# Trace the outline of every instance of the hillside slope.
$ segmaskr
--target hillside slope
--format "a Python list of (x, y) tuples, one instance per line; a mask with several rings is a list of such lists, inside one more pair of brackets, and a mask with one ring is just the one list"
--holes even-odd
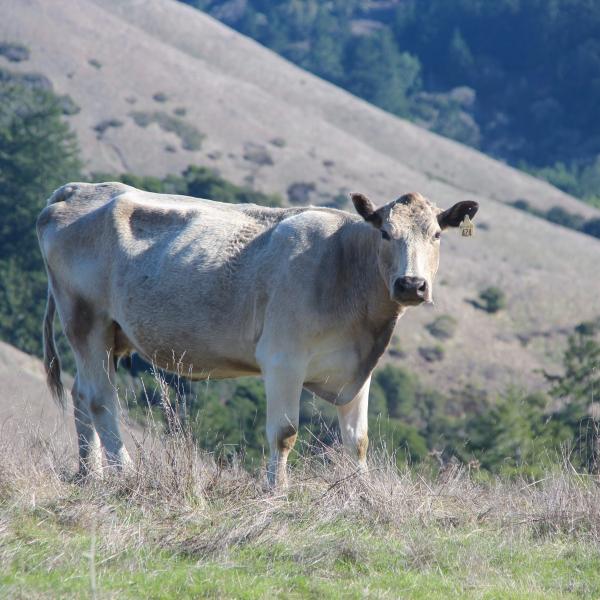
[[(386, 113), (305, 72), (202, 13), (172, 0), (73, 0), (68, 3), (0, 0), (0, 41), (21, 42), (32, 51), (29, 60), (13, 64), (0, 56), (0, 67), (46, 75), (58, 93), (70, 95), (81, 111), (69, 118), (79, 137), (89, 170), (160, 175), (179, 172), (190, 163), (211, 165), (227, 178), (270, 192), (291, 193), (291, 201), (327, 202), (349, 190), (361, 190), (381, 204), (408, 190), (420, 190), (442, 207), (461, 199), (476, 199), (482, 204), (478, 221), (484, 225), (472, 241), (451, 234), (445, 239), (434, 308), (411, 311), (398, 326), (399, 343), (407, 356), (402, 361), (445, 388), (469, 382), (488, 388), (500, 388), (510, 382), (539, 382), (538, 368), (556, 369), (565, 332), (580, 320), (598, 315), (600, 241), (547, 223), (505, 205), (521, 197), (540, 209), (557, 205), (590, 217), (600, 213), (548, 185), (459, 144), (440, 137)], [(438, 343), (422, 326), (445, 312), (458, 317), (458, 332), (445, 346), (443, 361), (425, 362), (418, 349)], [(476, 309), (470, 301), (489, 284), (505, 289), (509, 310), (494, 317)]]
[[(69, 449), (70, 454), (69, 458), (74, 460), (76, 455), (76, 433), (72, 410), (68, 403), (64, 411), (59, 406), (51, 397), (46, 384), (46, 378), (42, 362), (38, 359), (22, 352), (0, 340), (0, 383), (2, 391), (0, 398), (0, 446), (8, 447), (17, 442), (17, 437), (29, 436), (33, 439), (61, 439)], [(147, 442), (146, 434), (140, 423), (129, 421), (126, 417), (122, 428), (125, 442), (130, 450), (136, 447), (134, 440)], [(68, 374), (62, 373), (62, 379), (67, 391), (71, 388), (73, 380)]]
[[(28, 426), (39, 428), (41, 433), (48, 435), (60, 432), (75, 436), (75, 430), (70, 408), (67, 417), (52, 399), (46, 386), (44, 370), (41, 361), (24, 353), (9, 345), (0, 341), (0, 380), (2, 387), (2, 401), (0, 401), (0, 438), (6, 439), (11, 437), (11, 433)], [(72, 382), (69, 378), (65, 378), (65, 383), (70, 386)]]

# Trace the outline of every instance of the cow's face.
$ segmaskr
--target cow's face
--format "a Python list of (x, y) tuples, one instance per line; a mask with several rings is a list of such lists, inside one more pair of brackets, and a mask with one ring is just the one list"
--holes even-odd
[(355, 208), (362, 217), (380, 232), (380, 238), (378, 242), (378, 269), (388, 288), (392, 300), (404, 306), (416, 305), (426, 302), (433, 302), (433, 285), (439, 262), (440, 242), (443, 230), (449, 227), (458, 227), (466, 215), (473, 218), (478, 209), (478, 204), (472, 201), (460, 202), (442, 212), (419, 193), (409, 193), (378, 209), (364, 194), (351, 194)]

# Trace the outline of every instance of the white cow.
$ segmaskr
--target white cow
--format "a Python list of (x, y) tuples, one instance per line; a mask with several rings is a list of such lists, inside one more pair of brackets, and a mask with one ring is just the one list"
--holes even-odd
[(363, 467), (366, 463), (368, 398), (371, 373), (390, 340), (396, 322), (408, 307), (431, 301), (438, 261), (441, 230), (458, 226), (466, 215), (473, 217), (479, 206), (474, 202), (461, 202), (442, 212), (419, 194), (408, 194), (378, 209), (363, 194), (351, 194), (358, 216), (340, 210), (312, 207), (280, 209), (249, 205), (234, 205), (179, 196), (148, 193), (119, 183), (71, 183), (55, 191), (37, 220), (38, 235), (50, 282), (44, 326), (45, 364), (50, 388), (58, 399), (63, 395), (58, 358), (53, 340), (53, 320), (56, 309), (76, 359), (77, 373), (72, 393), (79, 444), (79, 475), (101, 474), (103, 445), (108, 463), (122, 469), (131, 463), (119, 432), (113, 358), (134, 351), (163, 369), (187, 371), (200, 380), (262, 374), (266, 385), (268, 439), (270, 446), (269, 483), (285, 483), (287, 457), (297, 438), (300, 393), (304, 386), (337, 407), (343, 443)]

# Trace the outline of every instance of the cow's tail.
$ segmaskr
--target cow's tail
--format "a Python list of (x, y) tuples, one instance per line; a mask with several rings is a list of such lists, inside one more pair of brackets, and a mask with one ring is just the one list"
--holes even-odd
[(64, 389), (61, 380), (61, 365), (55, 343), (54, 334), (54, 319), (56, 311), (55, 300), (49, 285), (48, 290), (47, 301), (43, 324), (44, 364), (48, 386), (54, 399), (64, 408), (65, 404)]

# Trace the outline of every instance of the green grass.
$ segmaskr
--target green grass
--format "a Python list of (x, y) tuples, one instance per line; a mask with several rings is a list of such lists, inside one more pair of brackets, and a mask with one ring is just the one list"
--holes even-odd
[[(216, 556), (204, 556), (181, 548), (165, 548), (162, 539), (116, 552), (110, 540), (111, 529), (99, 529), (96, 535), (96, 551), (92, 554), (92, 530), (60, 519), (59, 513), (47, 509), (13, 513), (2, 541), (4, 559), (0, 568), (0, 597), (44, 597), (77, 598), (91, 596), (91, 556), (95, 566), (96, 598), (248, 598), (399, 598), (587, 598), (600, 596), (600, 555), (598, 547), (572, 536), (534, 537), (530, 532), (513, 534), (487, 527), (455, 527), (425, 526), (415, 523), (405, 524), (403, 534), (380, 525), (367, 530), (349, 519), (320, 529), (313, 543), (303, 539), (296, 544), (279, 541), (272, 543), (241, 543)], [(136, 516), (126, 511), (122, 517), (135, 524)]]

